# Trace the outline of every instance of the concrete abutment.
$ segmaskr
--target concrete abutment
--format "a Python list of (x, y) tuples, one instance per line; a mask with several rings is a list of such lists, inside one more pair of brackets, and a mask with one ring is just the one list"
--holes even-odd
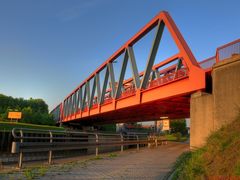
[(235, 55), (230, 58), (217, 63), (213, 66), (212, 73), (212, 95), (204, 92), (197, 92), (191, 95), (190, 114), (191, 120), (190, 129), (190, 145), (191, 149), (197, 148), (202, 146), (206, 143), (206, 139), (210, 134), (210, 133), (215, 131), (234, 120), (239, 114), (240, 110), (240, 55)]

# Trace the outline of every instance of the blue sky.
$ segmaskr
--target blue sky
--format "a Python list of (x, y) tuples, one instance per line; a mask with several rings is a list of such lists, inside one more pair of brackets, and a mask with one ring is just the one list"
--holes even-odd
[[(215, 0), (211, 1), (207, 0), (196, 1), (188, 0), (134, 0), (60, 0), (41, 0), (37, 1), (29, 0), (12, 0), (6, 1), (0, 0), (0, 93), (15, 97), (34, 98), (42, 98), (48, 103), (50, 110), (59, 103), (83, 80), (132, 36), (143, 26), (160, 11), (165, 10), (169, 12), (192, 50), (197, 60), (202, 60), (215, 54), (216, 47), (239, 38), (240, 33), (239, 14), (240, 1), (236, 0), (223, 0), (219, 1)], [(145, 45), (139, 46), (137, 55), (139, 70), (143, 69), (146, 62), (144, 59), (147, 53), (147, 48), (150, 43), (147, 39)], [(172, 45), (167, 45), (163, 51), (171, 54), (172, 50)], [(166, 47), (170, 47), (168, 51)]]

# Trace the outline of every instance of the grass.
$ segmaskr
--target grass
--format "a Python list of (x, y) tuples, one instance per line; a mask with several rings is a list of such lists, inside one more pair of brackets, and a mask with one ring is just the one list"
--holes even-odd
[(103, 157), (99, 155), (98, 155), (94, 157), (89, 159), (89, 161), (98, 160), (104, 159), (103, 158)]
[(115, 153), (111, 153), (107, 156), (111, 158), (117, 157), (117, 154)]
[[(164, 136), (167, 140), (168, 141), (178, 141), (176, 136), (173, 134), (168, 134)], [(182, 142), (187, 140), (187, 137), (186, 136), (182, 136), (180, 139), (181, 143)]]
[(239, 131), (240, 127), (240, 117), (239, 117), (230, 124), (223, 127), (217, 131), (213, 133), (208, 137), (206, 145), (203, 147), (194, 151), (185, 153), (181, 156), (179, 158), (176, 162), (173, 169), (174, 171), (172, 179), (194, 179), (223, 178), (221, 179), (227, 178), (231, 178), (240, 177), (240, 135)]
[(41, 166), (38, 170), (40, 176), (44, 176), (46, 173), (48, 169), (47, 168), (42, 166), (42, 168)]
[(189, 152), (183, 153), (178, 159), (175, 164), (174, 167), (174, 173), (172, 179), (174, 180), (178, 180), (178, 179), (182, 180), (189, 179), (196, 179), (200, 178), (201, 180), (203, 174), (205, 174), (205, 170), (203, 162), (203, 159), (201, 158), (202, 152), (203, 154), (203, 149), (201, 149), (194, 152), (195, 153)]
[(38, 177), (38, 178), (44, 176), (48, 170), (47, 167), (42, 166), (38, 167), (28, 168), (24, 170), (24, 174), (27, 180), (31, 180), (34, 179)]
[(10, 132), (13, 128), (23, 128), (38, 129), (55, 130), (61, 131), (65, 129), (61, 127), (52, 126), (44, 125), (38, 125), (25, 123), (15, 122), (8, 122), (0, 121), (0, 131)]
[(32, 170), (34, 169), (26, 169), (24, 172), (24, 174), (27, 180), (31, 180), (35, 178), (36, 177), (36, 173)]
[(23, 168), (25, 169), (17, 170), (16, 169), (6, 172), (1, 172), (0, 170), (0, 179), (19, 180), (26, 179), (28, 180), (39, 179), (44, 176), (47, 172), (49, 170), (50, 166), (32, 166), (34, 167)]

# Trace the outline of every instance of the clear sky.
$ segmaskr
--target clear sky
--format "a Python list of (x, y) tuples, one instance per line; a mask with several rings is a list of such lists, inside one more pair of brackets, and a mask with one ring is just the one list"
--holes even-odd
[[(137, 0), (40, 0), (36, 1), (32, 0), (0, 0), (0, 93), (15, 97), (34, 98), (42, 98), (48, 103), (50, 110), (59, 103), (83, 80), (132, 36), (143, 26), (160, 11), (164, 10), (169, 12), (192, 50), (197, 60), (202, 60), (215, 54), (216, 47), (239, 38), (240, 32), (240, 16), (239, 12), (240, 0)], [(137, 61), (141, 71), (147, 62), (145, 60)], [(145, 56), (144, 51), (139, 48), (137, 57), (142, 58)]]

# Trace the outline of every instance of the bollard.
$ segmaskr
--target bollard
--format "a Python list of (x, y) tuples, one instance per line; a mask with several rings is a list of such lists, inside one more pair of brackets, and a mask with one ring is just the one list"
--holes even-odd
[[(22, 168), (23, 154), (22, 150), (20, 150), (19, 157), (19, 161), (18, 168)], [(20, 130), (20, 135), (21, 139), (20, 137), (20, 143), (23, 143), (23, 132), (24, 131)]]
[[(48, 164), (51, 164), (52, 162), (52, 152), (51, 148), (53, 147), (50, 147), (49, 154)], [(53, 141), (53, 136), (51, 131), (49, 131), (50, 139), (50, 143), (54, 142)]]
[(158, 140), (156, 136), (155, 138), (155, 142), (156, 148), (158, 145)]
[(96, 156), (98, 156), (98, 146), (99, 138), (97, 133), (95, 134), (96, 140)]
[(137, 141), (137, 150), (139, 150), (139, 140), (138, 135), (136, 135)]
[(124, 135), (120, 134), (121, 138), (121, 142), (122, 142), (121, 147), (121, 151), (122, 153), (124, 148), (123, 141), (123, 136)]
[(151, 145), (150, 142), (150, 137), (148, 135), (148, 147), (149, 149)]

